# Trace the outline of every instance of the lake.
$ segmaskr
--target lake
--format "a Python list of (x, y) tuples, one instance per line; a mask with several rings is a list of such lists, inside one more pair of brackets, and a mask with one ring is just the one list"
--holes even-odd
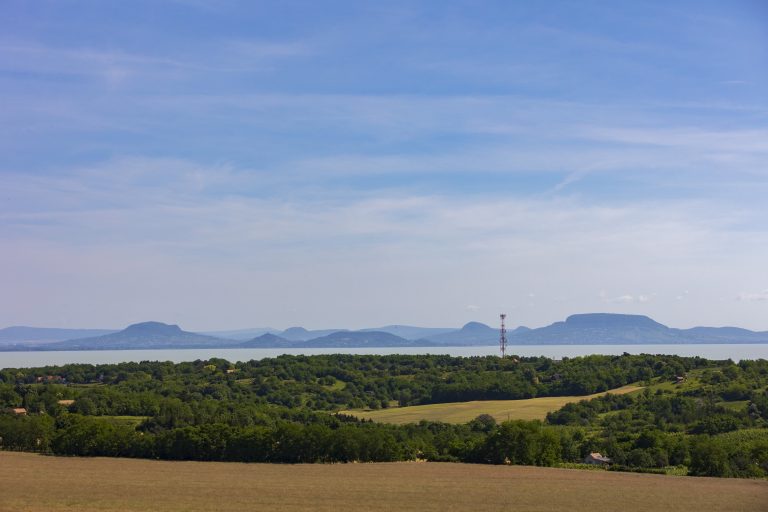
[[(72, 363), (100, 364), (147, 361), (167, 361), (178, 362), (222, 358), (232, 362), (254, 360), (275, 357), (282, 354), (303, 355), (314, 355), (339, 353), (352, 354), (448, 354), (454, 356), (473, 356), (496, 355), (500, 352), (496, 346), (476, 347), (338, 348), (300, 349), (261, 349), (257, 348), (237, 349), (180, 349), (134, 350), (72, 351), (31, 352), (0, 352), (0, 368), (36, 367)], [(523, 356), (545, 356), (553, 358), (571, 357), (594, 354), (619, 355), (625, 352), (632, 354), (648, 353), (655, 354), (672, 354), (684, 356), (699, 356), (709, 359), (768, 359), (768, 344), (708, 344), (660, 345), (542, 345), (508, 346), (508, 354)]]

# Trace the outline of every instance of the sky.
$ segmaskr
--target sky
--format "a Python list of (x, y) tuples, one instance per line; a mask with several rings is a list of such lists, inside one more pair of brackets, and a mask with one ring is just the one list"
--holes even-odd
[(38, 0), (4, 0), (0, 22), (0, 325), (118, 328), (147, 319), (175, 323), (190, 331), (255, 327), (361, 328), (393, 324), (451, 327), (473, 320), (497, 325), (499, 312), (508, 313), (508, 325), (541, 326), (584, 311), (644, 314), (673, 327), (734, 325), (768, 331), (768, 3), (762, 0), (613, 2), (609, 1), (430, 1)]

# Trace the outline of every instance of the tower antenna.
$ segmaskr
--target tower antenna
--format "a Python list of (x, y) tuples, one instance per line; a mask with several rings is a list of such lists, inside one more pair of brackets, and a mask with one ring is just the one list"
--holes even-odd
[(506, 333), (505, 322), (506, 314), (500, 314), (501, 323), (499, 345), (501, 353), (501, 357), (504, 358), (506, 355), (507, 338)]

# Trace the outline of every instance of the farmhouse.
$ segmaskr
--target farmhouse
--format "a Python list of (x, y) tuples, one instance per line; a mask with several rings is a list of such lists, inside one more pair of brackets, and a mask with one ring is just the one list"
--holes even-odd
[(10, 408), (12, 409), (8, 409), (8, 412), (19, 416), (23, 416), (27, 415), (27, 410), (24, 408)]
[(600, 465), (604, 466), (608, 465), (613, 461), (607, 457), (602, 455), (598, 452), (591, 452), (584, 460), (584, 464)]
[(36, 382), (41, 383), (63, 382), (65, 380), (62, 376), (56, 375), (47, 375), (45, 376), (39, 376), (36, 378)]

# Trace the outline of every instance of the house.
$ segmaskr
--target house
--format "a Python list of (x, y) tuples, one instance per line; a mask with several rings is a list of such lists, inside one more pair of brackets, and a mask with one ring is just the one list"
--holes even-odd
[(27, 415), (27, 410), (24, 408), (11, 408), (10, 411), (11, 413), (19, 416), (23, 416)]
[(583, 460), (584, 464), (588, 464), (605, 466), (611, 464), (612, 460), (609, 458), (600, 454), (599, 452), (592, 452)]
[(680, 384), (684, 382), (685, 382), (686, 379), (685, 376), (684, 376), (679, 375), (675, 377), (675, 380), (676, 384)]
[(62, 406), (67, 407), (73, 404), (74, 404), (75, 400), (69, 399), (65, 399), (63, 400), (58, 400), (57, 403)]
[(48, 375), (44, 376), (39, 376), (36, 378), (36, 382), (41, 383), (63, 382), (64, 380), (65, 379), (61, 376), (57, 375)]

